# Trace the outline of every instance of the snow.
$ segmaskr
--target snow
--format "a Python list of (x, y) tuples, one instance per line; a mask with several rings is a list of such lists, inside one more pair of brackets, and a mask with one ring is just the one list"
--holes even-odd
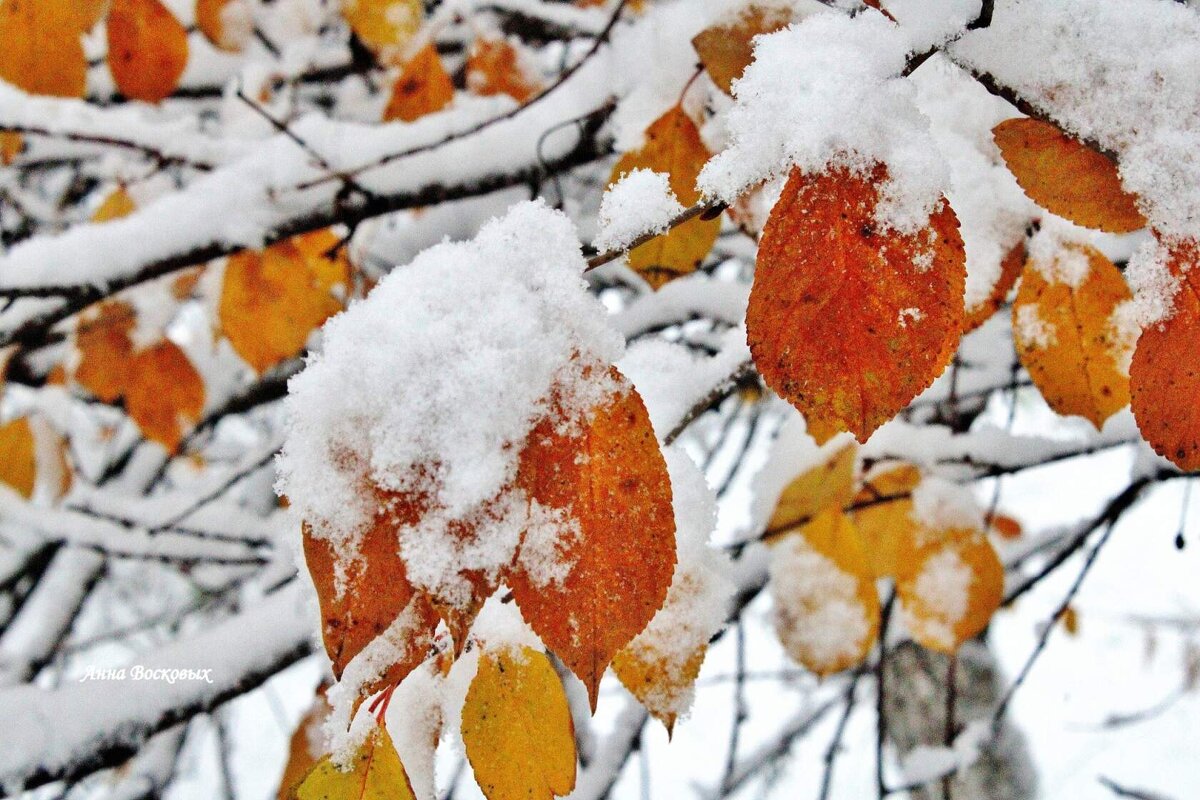
[(973, 576), (970, 566), (964, 562), (957, 549), (948, 546), (926, 559), (912, 584), (912, 595), (919, 603), (922, 613), (913, 613), (907, 605), (903, 606), (905, 623), (909, 630), (924, 639), (936, 642), (948, 649), (956, 645), (955, 627), (963, 618), (968, 610), (969, 594)]
[[(279, 491), (291, 499), (293, 512), (348, 555), (353, 553), (378, 501), (362, 485), (420, 497), (426, 513), (399, 533), (399, 543), (412, 583), (452, 602), (465, 600), (472, 588), (458, 570), (475, 568), (493, 576), (510, 562), (524, 524), (524, 497), (498, 498), (515, 477), (520, 448), (531, 428), (558, 403), (562, 418), (585, 414), (612, 390), (602, 376), (623, 350), (622, 338), (607, 326), (603, 306), (584, 289), (584, 259), (571, 221), (538, 201), (514, 206), (505, 217), (486, 224), (472, 242), (439, 244), (384, 278), (367, 298), (325, 323), (323, 348), (291, 382), (285, 407), (290, 433), (279, 460)], [(450, 527), (457, 522), (476, 527), (475, 536), (458, 536)]]
[(825, 463), (855, 440), (851, 434), (843, 432), (833, 437), (823, 445), (818, 446), (808, 433), (804, 417), (789, 406), (785, 412), (786, 417), (775, 439), (768, 459), (754, 478), (752, 507), (750, 512), (754, 527), (762, 529), (774, 513), (784, 489), (798, 476)]
[(965, 725), (961, 732), (956, 736), (951, 747), (922, 745), (914, 748), (903, 756), (901, 768), (906, 784), (922, 784), (931, 782), (951, 773), (968, 769), (979, 758), (981, 748), (992, 738), (992, 727), (989, 720), (973, 720)]
[(1200, 73), (1200, 53), (1193, 44), (1200, 38), (1200, 17), (1186, 6), (1152, 0), (1113, 0), (1099, 4), (1086, 0), (998, 0), (991, 26), (966, 34), (949, 49), (954, 58), (980, 72), (988, 73), (1053, 117), (1068, 131), (1089, 138), (1118, 154), (1123, 185), (1139, 196), (1140, 205), (1155, 228), (1170, 238), (1200, 237), (1200, 98), (1195, 91), (1195, 76)]
[(928, 120), (918, 111), (913, 85), (897, 76), (904, 67), (909, 44), (893, 24), (877, 14), (861, 14), (853, 18), (834, 12), (817, 13), (780, 31), (755, 39), (755, 59), (733, 87), (736, 103), (726, 115), (730, 145), (707, 162), (697, 182), (703, 195), (732, 203), (742, 193), (761, 181), (786, 174), (794, 167), (813, 175), (841, 166), (858, 175), (867, 175), (877, 162), (887, 165), (889, 179), (882, 185), (876, 215), (882, 227), (910, 233), (922, 227), (949, 184), (949, 174), (929, 130)]
[(1062, 283), (1076, 290), (1083, 285), (1090, 273), (1091, 266), (1086, 247), (1092, 243), (1093, 235), (1086, 230), (1054, 216), (1047, 214), (1038, 230), (1028, 241), (1028, 263), (1038, 270), (1048, 283)]
[(1045, 349), (1054, 345), (1057, 341), (1057, 333), (1055, 328), (1044, 320), (1037, 305), (1030, 304), (1021, 306), (1015, 310), (1014, 323), (1014, 335), (1019, 342), (1028, 343), (1040, 349)]
[(668, 230), (670, 221), (684, 210), (671, 190), (668, 174), (640, 168), (627, 173), (604, 193), (599, 211), (599, 231), (592, 245), (601, 252), (627, 249), (640, 236), (647, 234), (661, 234)]

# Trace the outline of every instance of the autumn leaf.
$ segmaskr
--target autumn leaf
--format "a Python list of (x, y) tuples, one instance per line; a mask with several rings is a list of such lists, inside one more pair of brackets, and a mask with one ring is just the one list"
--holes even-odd
[(793, 659), (819, 675), (829, 675), (860, 663), (866, 656), (877, 637), (880, 620), (878, 596), (867, 556), (852, 522), (840, 509), (830, 508), (797, 531), (777, 542), (771, 552), (770, 577), (777, 633), (784, 648)]
[(325, 696), (325, 686), (320, 686), (310, 708), (300, 720), (289, 742), (288, 758), (281, 778), (277, 795), (278, 800), (286, 800), (293, 795), (293, 791), (318, 762), (323, 754), (324, 734), (321, 727), (330, 714), (330, 705)]
[(239, 52), (246, 46), (252, 32), (253, 22), (249, 9), (244, 0), (197, 0), (195, 10), (196, 24), (207, 40), (220, 49), (231, 52)]
[(906, 572), (897, 577), (896, 591), (905, 613), (907, 626), (914, 640), (924, 647), (951, 655), (966, 641), (981, 632), (1003, 600), (1004, 569), (993, 547), (981, 531), (965, 529), (949, 529), (942, 531), (924, 531)]
[(807, 522), (824, 510), (831, 507), (840, 509), (849, 503), (854, 494), (854, 475), (858, 447), (852, 443), (844, 446), (825, 460), (797, 476), (784, 489), (777, 502), (775, 510), (767, 525), (768, 535), (779, 535)]
[(741, 10), (736, 20), (731, 23), (711, 26), (692, 38), (692, 45), (713, 82), (726, 94), (732, 94), (731, 83), (739, 77), (753, 59), (753, 47), (752, 40), (756, 35), (770, 33), (785, 27), (791, 21), (791, 10), (782, 4), (770, 5), (751, 4)]
[(878, 164), (867, 177), (840, 168), (812, 177), (794, 169), (764, 228), (746, 319), (749, 345), (755, 362), (766, 383), (804, 414), (811, 434), (820, 444), (841, 430), (850, 430), (861, 442), (904, 407), (945, 369), (963, 330), (965, 255), (954, 212), (943, 199), (926, 227), (910, 235), (881, 228), (875, 216), (880, 184), (887, 180), (886, 168)]
[(1156, 452), (1187, 471), (1200, 469), (1200, 404), (1195, 401), (1200, 395), (1200, 244), (1189, 241), (1172, 244), (1166, 266), (1179, 285), (1170, 314), (1166, 319), (1145, 328), (1138, 339), (1130, 369), (1131, 405), (1139, 430)]
[(0, 166), (8, 166), (14, 163), (17, 157), (24, 150), (24, 138), (20, 133), (7, 131), (0, 131)]
[(1000, 262), (1000, 274), (988, 295), (984, 300), (965, 310), (964, 334), (975, 330), (990, 318), (1003, 305), (1021, 273), (1026, 260), (1025, 244), (1021, 240), (1009, 250)]
[(405, 46), (421, 26), (424, 10), (422, 0), (342, 0), (342, 13), (355, 35), (385, 63), (393, 63), (400, 57)]
[(105, 198), (93, 214), (91, 221), (95, 223), (101, 223), (124, 217), (136, 210), (136, 205), (124, 186), (117, 185)]
[[(640, 168), (667, 174), (671, 190), (682, 205), (691, 206), (701, 198), (694, 184), (700, 171), (711, 155), (701, 141), (696, 125), (680, 105), (676, 105), (652, 123), (645, 132), (645, 143), (638, 149), (624, 154), (614, 167), (609, 183), (613, 185), (625, 175)], [(633, 249), (628, 257), (630, 267), (639, 272), (656, 289), (674, 278), (694, 272), (712, 248), (720, 231), (720, 217), (711, 219), (694, 218)]]
[(312, 331), (344, 306), (335, 292), (340, 289), (343, 297), (350, 280), (350, 265), (342, 250), (332, 259), (325, 254), (339, 241), (331, 231), (321, 231), (281, 242), (261, 251), (242, 251), (230, 257), (226, 268), (218, 310), (221, 329), (237, 353), (259, 373), (302, 351)]
[(525, 103), (540, 90), (540, 85), (536, 78), (529, 73), (521, 59), (521, 54), (514, 45), (503, 39), (493, 38), (479, 38), (474, 43), (466, 63), (466, 77), (468, 89), (475, 94), (485, 96), (504, 94), (510, 96), (519, 103)]
[(87, 64), (80, 36), (81, 31), (76, 0), (0, 0), (0, 78), (32, 94), (68, 97), (83, 97), (86, 86)]
[(529, 647), (485, 650), (480, 654), (478, 668), (469, 688), (462, 711), (461, 731), (466, 753), (479, 786), (487, 800), (545, 800), (568, 794), (575, 786), (576, 764), (574, 729), (566, 697), (560, 679), (546, 656)]
[(178, 345), (168, 340), (163, 341), (135, 353), (129, 363), (129, 372), (124, 390), (126, 408), (130, 416), (146, 437), (161, 444), (170, 452), (176, 452), (182, 440), (183, 431), (198, 422), (205, 403), (205, 391), (203, 379)]
[(995, 514), (990, 521), (990, 529), (999, 536), (1004, 539), (1012, 540), (1020, 538), (1023, 532), (1023, 528), (1020, 522), (1016, 519), (1010, 516), (1002, 514)]
[(75, 338), (79, 359), (73, 373), (74, 380), (106, 404), (116, 402), (124, 393), (128, 378), (133, 351), (132, 333), (136, 322), (135, 309), (125, 301), (109, 299), (87, 309), (77, 318)]
[(80, 31), (85, 33), (89, 31), (105, 17), (109, 10), (111, 0), (65, 0), (65, 4), (69, 5), (74, 15), (76, 27)]
[(70, 488), (72, 477), (65, 440), (40, 416), (24, 416), (0, 425), (0, 483), (4, 483), (27, 499), (51, 502), (61, 498)]
[(346, 770), (340, 769), (328, 755), (320, 759), (290, 795), (296, 800), (415, 800), (411, 785), (391, 738), (384, 726), (379, 725), (362, 744)]
[(875, 578), (894, 577), (908, 570), (912, 562), (917, 526), (912, 516), (914, 506), (911, 495), (921, 481), (921, 471), (914, 465), (907, 463), (881, 465), (865, 478), (862, 487), (854, 498), (851, 518), (859, 533)]
[(156, 103), (170, 95), (177, 86), (188, 61), (187, 31), (159, 0), (113, 0), (107, 23), (108, 64), (118, 90), (128, 98)]
[(525, 619), (541, 638), (586, 685), (594, 710), (600, 679), (614, 655), (634, 638), (662, 606), (672, 579), (676, 558), (671, 488), (665, 463), (643, 402), (630, 383), (615, 368), (609, 373), (617, 388), (613, 395), (583, 418), (566, 421), (547, 417), (531, 431), (519, 460), (517, 483), (532, 501), (551, 511), (565, 514), (573, 531), (568, 532), (565, 559), (573, 563), (564, 581), (544, 583), (518, 563), (508, 582)]
[(1116, 164), (1107, 156), (1092, 149), (1049, 122), (1030, 118), (1014, 118), (1000, 123), (993, 130), (993, 136), (1009, 169), (1027, 195), (1040, 206), (1081, 226), (1117, 233), (1134, 231), (1146, 226), (1146, 220), (1137, 208), (1136, 197), (1123, 189)]
[(443, 65), (434, 45), (430, 43), (417, 52), (405, 65), (392, 90), (391, 96), (383, 116), (384, 121), (398, 120), (409, 122), (444, 108), (452, 101), (454, 93), (453, 84)]
[(0, 481), (9, 486), (27, 499), (32, 498), (37, 474), (36, 455), (33, 434), (27, 419), (20, 418), (0, 425)]
[(1067, 246), (1053, 255), (1051, 263), (1042, 264), (1032, 260), (1026, 264), (1012, 312), (1014, 338), (1021, 361), (1051, 408), (1058, 414), (1084, 416), (1099, 429), (1107, 418), (1129, 403), (1129, 382), (1120, 365), (1120, 348), (1112, 318), (1117, 305), (1132, 298), (1119, 269), (1092, 246)]

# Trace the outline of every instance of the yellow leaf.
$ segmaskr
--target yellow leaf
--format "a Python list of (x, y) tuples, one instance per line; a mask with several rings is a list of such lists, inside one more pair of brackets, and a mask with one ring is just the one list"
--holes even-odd
[(1000, 604), (1003, 595), (1004, 569), (992, 545), (980, 531), (965, 529), (950, 529), (943, 531), (924, 531), (907, 573), (900, 575), (897, 584), (897, 595), (903, 607), (908, 628), (915, 641), (932, 650), (952, 654), (966, 641), (982, 631)]
[(880, 622), (880, 609), (873, 574), (856, 530), (848, 516), (838, 509), (828, 509), (798, 531), (777, 542), (771, 552), (770, 577), (777, 633), (788, 655), (822, 677), (859, 664), (866, 656), (876, 639)]
[(435, 47), (432, 43), (422, 48), (404, 67), (402, 72), (393, 87), (391, 96), (383, 117), (384, 121), (398, 120), (409, 122), (444, 108), (452, 101), (454, 92), (453, 84), (443, 65)]
[(32, 431), (26, 418), (18, 418), (0, 426), (0, 481), (8, 485), (27, 499), (32, 499), (37, 472), (35, 445)]
[(343, 296), (350, 280), (350, 266), (342, 248), (333, 259), (326, 255), (337, 243), (337, 237), (330, 231), (321, 231), (281, 242), (262, 251), (242, 251), (230, 257), (226, 268), (218, 312), (221, 329), (237, 353), (259, 373), (302, 351), (312, 331), (343, 307), (343, 301), (333, 293), (340, 288)]
[(1129, 381), (1121, 366), (1121, 346), (1112, 320), (1115, 307), (1133, 297), (1117, 267), (1091, 246), (1068, 246), (1054, 254), (1052, 263), (1027, 262), (1012, 311), (1014, 338), (1021, 361), (1051, 408), (1060, 415), (1082, 415), (1100, 429), (1106, 419), (1129, 403)]
[[(609, 184), (615, 184), (623, 175), (640, 168), (668, 174), (671, 190), (682, 205), (691, 206), (701, 198), (695, 186), (697, 175), (711, 155), (702, 142), (696, 125), (680, 106), (676, 105), (647, 127), (643, 146), (622, 156), (614, 167)], [(720, 217), (706, 220), (695, 218), (633, 249), (629, 255), (629, 265), (641, 274), (656, 289), (674, 278), (694, 272), (712, 248), (720, 229)]]
[(894, 577), (911, 569), (917, 526), (912, 517), (913, 503), (910, 495), (921, 481), (921, 472), (912, 464), (902, 463), (883, 467), (868, 477), (853, 502), (857, 507), (851, 514), (866, 551), (875, 577)]
[(253, 20), (245, 0), (197, 0), (195, 12), (197, 26), (206, 38), (215, 46), (225, 51), (238, 52), (244, 49), (253, 31)]
[(180, 348), (169, 340), (164, 340), (136, 353), (130, 361), (128, 383), (124, 391), (127, 411), (146, 437), (161, 444), (173, 454), (181, 443), (184, 427), (189, 427), (199, 420), (205, 401), (205, 391), (202, 378)]
[(26, 416), (12, 420), (0, 426), (0, 482), (8, 485), (24, 497), (41, 501), (53, 501), (62, 497), (70, 489), (71, 473), (65, 441), (43, 418)]
[(392, 63), (402, 55), (403, 49), (420, 27), (424, 12), (422, 0), (342, 0), (342, 13), (355, 35), (384, 62)]
[(617, 653), (612, 663), (613, 670), (621, 682), (655, 718), (662, 722), (670, 737), (679, 714), (679, 708), (690, 704), (694, 684), (698, 677), (706, 655), (707, 647), (706, 643), (688, 652), (685, 657), (668, 658), (657, 652), (630, 646)]
[(503, 94), (510, 96), (519, 103), (524, 103), (539, 91), (541, 85), (526, 69), (520, 53), (514, 45), (503, 39), (480, 38), (475, 41), (466, 63), (467, 88), (476, 95), (487, 96)]
[(71, 97), (83, 97), (86, 86), (87, 65), (81, 41), (76, 0), (0, 0), (0, 74), (0, 78), (32, 94)]
[(91, 221), (95, 223), (100, 223), (130, 215), (136, 208), (135, 203), (124, 187), (119, 185), (110, 192), (93, 214)]
[(576, 763), (574, 730), (566, 697), (560, 680), (546, 656), (528, 647), (513, 650), (504, 649), (481, 652), (477, 672), (470, 685), (463, 708), (461, 730), (467, 756), (478, 784), (488, 800), (546, 800), (569, 793), (575, 785)]
[(783, 490), (767, 527), (768, 536), (778, 535), (810, 521), (823, 510), (833, 507), (839, 509), (849, 503), (854, 494), (854, 474), (858, 447), (851, 442), (820, 463), (794, 478)]
[(292, 796), (292, 791), (312, 769), (323, 754), (324, 735), (321, 728), (330, 711), (330, 706), (325, 696), (325, 686), (320, 686), (312, 706), (298, 724), (289, 743), (289, 755), (281, 778), (277, 795), (278, 800), (285, 800)]
[(107, 23), (108, 51), (108, 64), (118, 90), (128, 98), (156, 103), (170, 95), (177, 86), (188, 61), (187, 29), (157, 0), (113, 0)]
[(785, 27), (791, 19), (791, 10), (782, 4), (768, 5), (751, 4), (743, 8), (735, 20), (727, 24), (715, 25), (704, 30), (692, 39), (692, 44), (702, 64), (715, 84), (727, 94), (731, 94), (731, 85), (751, 62), (753, 55), (752, 38), (757, 35), (769, 33)]
[(1136, 197), (1123, 189), (1116, 164), (1104, 154), (1095, 151), (1049, 122), (1030, 118), (1017, 118), (1003, 121), (993, 129), (993, 136), (1009, 169), (1027, 195), (1040, 206), (1079, 225), (1116, 233), (1138, 230), (1147, 224), (1137, 207)]
[(290, 796), (296, 800), (414, 800), (414, 795), (406, 773), (386, 728), (380, 725), (368, 737), (355, 755), (347, 770), (339, 769), (330, 756), (322, 757)]

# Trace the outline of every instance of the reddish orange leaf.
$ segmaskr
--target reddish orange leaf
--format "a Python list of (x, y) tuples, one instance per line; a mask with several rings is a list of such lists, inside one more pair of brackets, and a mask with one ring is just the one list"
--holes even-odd
[(785, 27), (791, 19), (791, 10), (781, 4), (756, 5), (752, 3), (741, 10), (736, 20), (728, 24), (717, 25), (707, 28), (692, 39), (692, 45), (705, 69), (715, 84), (727, 94), (732, 94), (731, 83), (740, 76), (753, 59), (753, 36), (770, 33)]
[[(1050, 407), (1061, 415), (1083, 415), (1099, 429), (1107, 418), (1129, 403), (1129, 382), (1120, 365), (1121, 353), (1112, 318), (1116, 306), (1132, 297), (1121, 274), (1114, 264), (1092, 247), (1074, 246), (1054, 255), (1055, 263), (1044, 265), (1028, 262), (1012, 309), (1014, 338), (1020, 359)], [(1059, 273), (1058, 264), (1072, 263), (1086, 259), (1087, 276), (1077, 285)], [(1059, 279), (1047, 280), (1046, 269)]]
[(79, 315), (76, 330), (76, 346), (79, 352), (79, 361), (74, 370), (74, 380), (103, 402), (112, 404), (124, 393), (133, 352), (133, 344), (130, 337), (135, 325), (135, 310), (125, 301), (109, 299), (89, 308)]
[(541, 507), (566, 514), (577, 529), (567, 549), (567, 558), (575, 560), (565, 580), (544, 585), (518, 565), (508, 582), (526, 620), (542, 639), (587, 686), (594, 710), (599, 682), (612, 657), (640, 632), (663, 604), (675, 566), (674, 516), (667, 469), (644, 405), (630, 383), (615, 368), (609, 373), (619, 389), (608, 401), (592, 410), (590, 418), (570, 420), (565, 433), (562, 420), (548, 418), (532, 429), (520, 458), (517, 483)]
[(107, 23), (109, 67), (117, 87), (127, 98), (157, 103), (175, 91), (188, 60), (187, 31), (159, 0), (113, 0)]
[(80, 36), (79, 10), (75, 6), (76, 0), (0, 0), (0, 79), (33, 94), (70, 97), (82, 97), (85, 91), (87, 66)]
[(976, 329), (989, 319), (1004, 303), (1020, 275), (1026, 259), (1024, 241), (1013, 246), (1001, 261), (1001, 273), (986, 299), (967, 310), (964, 325), (964, 334)]
[(1200, 469), (1200, 376), (1200, 244), (1190, 241), (1173, 245), (1167, 267), (1179, 284), (1171, 314), (1165, 321), (1147, 327), (1138, 339), (1130, 370), (1132, 409), (1142, 435), (1155, 451), (1181, 468), (1188, 471)]
[(237, 52), (243, 49), (248, 41), (253, 29), (253, 21), (248, 7), (243, 0), (197, 0), (195, 9), (196, 25), (207, 39), (215, 46), (226, 51)]
[(467, 88), (475, 94), (483, 96), (506, 94), (520, 103), (526, 102), (540, 90), (540, 82), (528, 72), (521, 60), (519, 50), (504, 39), (479, 38), (475, 42), (466, 62)]
[(454, 89), (451, 79), (444, 67), (434, 45), (430, 43), (424, 47), (405, 64), (402, 72), (393, 87), (391, 96), (383, 116), (384, 121), (398, 120), (410, 122), (423, 116), (441, 110), (453, 100)]
[(1016, 519), (1010, 516), (1002, 514), (996, 514), (991, 521), (991, 529), (1002, 538), (1011, 540), (1020, 538), (1023, 532), (1023, 528), (1020, 522)]
[(129, 372), (124, 392), (127, 411), (146, 437), (163, 445), (172, 453), (176, 452), (182, 440), (183, 431), (199, 420), (206, 399), (203, 379), (180, 348), (170, 340), (164, 340), (135, 354), (129, 364)]
[[(646, 129), (645, 142), (641, 148), (624, 154), (614, 167), (609, 183), (610, 187), (626, 174), (640, 168), (667, 174), (671, 190), (682, 205), (691, 206), (701, 198), (695, 186), (700, 171), (711, 155), (701, 141), (698, 128), (681, 106), (675, 105)], [(706, 220), (696, 217), (633, 249), (628, 256), (630, 267), (640, 273), (653, 288), (657, 289), (670, 280), (695, 271), (712, 248), (720, 229), (720, 217)]]
[(943, 371), (962, 334), (965, 254), (955, 215), (944, 199), (925, 228), (908, 236), (880, 228), (874, 214), (879, 199), (878, 186), (887, 178), (886, 168), (878, 164), (868, 178), (838, 168), (811, 178), (794, 169), (764, 229), (747, 314), (748, 340), (755, 362), (766, 383), (805, 415), (809, 431), (820, 444), (839, 431), (850, 430), (861, 441), (902, 409)]
[(1145, 227), (1146, 220), (1137, 208), (1136, 197), (1123, 189), (1116, 164), (1104, 154), (1095, 151), (1049, 122), (1030, 118), (1017, 118), (1003, 121), (993, 129), (993, 136), (1009, 169), (1027, 195), (1040, 206), (1079, 225), (1111, 232), (1129, 232)]

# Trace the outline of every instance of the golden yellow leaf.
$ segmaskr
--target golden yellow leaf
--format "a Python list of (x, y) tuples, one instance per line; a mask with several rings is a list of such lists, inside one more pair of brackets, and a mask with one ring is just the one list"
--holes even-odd
[(101, 223), (129, 215), (136, 209), (136, 205), (124, 186), (118, 185), (105, 198), (93, 214), (91, 220), (95, 223)]
[(0, 166), (8, 166), (12, 164), (24, 148), (24, 138), (19, 132), (0, 131)]
[(480, 789), (488, 800), (546, 800), (569, 793), (575, 785), (576, 763), (574, 729), (566, 697), (560, 679), (546, 656), (528, 647), (515, 649), (484, 650), (479, 657), (478, 670), (470, 685), (463, 708), (461, 730), (467, 756)]
[(952, 655), (962, 643), (983, 631), (1003, 598), (1004, 569), (993, 547), (981, 531), (965, 529), (950, 529), (942, 531), (922, 531), (923, 540), (919, 543), (907, 572), (898, 577), (896, 591), (903, 608), (908, 628), (914, 640), (927, 648)]
[(749, 4), (741, 10), (736, 20), (728, 24), (717, 25), (707, 28), (692, 39), (692, 45), (705, 69), (715, 84), (727, 94), (731, 94), (731, 85), (751, 62), (753, 55), (752, 38), (757, 35), (773, 32), (786, 26), (791, 19), (791, 10), (782, 4), (766, 5)]
[(238, 52), (244, 48), (253, 30), (253, 21), (244, 0), (197, 0), (195, 12), (197, 26), (206, 38), (215, 46), (225, 51)]
[(0, 425), (0, 481), (9, 486), (27, 499), (32, 498), (37, 474), (36, 452), (33, 434), (27, 418), (19, 418)]
[(877, 577), (894, 577), (911, 569), (917, 526), (912, 517), (913, 505), (911, 494), (921, 481), (921, 473), (916, 466), (906, 463), (883, 466), (865, 479), (862, 487), (852, 502), (856, 507), (851, 516), (866, 550), (873, 574)]
[[(1072, 245), (1055, 254), (1051, 264), (1027, 263), (1012, 311), (1014, 339), (1021, 361), (1051, 408), (1060, 415), (1082, 415), (1100, 429), (1106, 419), (1129, 403), (1129, 381), (1121, 366), (1121, 347), (1112, 318), (1117, 305), (1133, 297), (1117, 267), (1093, 247)], [(1078, 271), (1086, 269), (1086, 277), (1079, 279)]]
[(77, 0), (0, 0), (0, 78), (32, 94), (82, 98), (86, 87), (87, 65), (80, 36), (79, 12), (74, 5)]
[(508, 95), (519, 103), (525, 103), (541, 89), (538, 80), (527, 71), (515, 46), (504, 39), (490, 38), (479, 38), (474, 43), (466, 63), (467, 88), (475, 94), (483, 96), (502, 94)]
[(866, 176), (840, 168), (809, 177), (794, 169), (763, 231), (746, 318), (749, 345), (756, 365), (766, 383), (805, 415), (809, 432), (820, 444), (841, 430), (850, 430), (861, 443), (943, 373), (962, 335), (965, 252), (955, 213), (943, 199), (923, 228), (908, 235), (881, 228), (875, 214), (887, 169), (880, 163)]
[(1030, 118), (1016, 118), (1002, 121), (993, 130), (993, 136), (1009, 169), (1027, 195), (1040, 206), (1079, 225), (1116, 233), (1138, 230), (1147, 224), (1137, 207), (1136, 197), (1123, 189), (1116, 164), (1104, 154), (1095, 151), (1049, 122)]
[(73, 372), (73, 379), (104, 403), (113, 403), (123, 395), (129, 375), (133, 349), (131, 337), (136, 321), (134, 308), (124, 301), (109, 299), (87, 309), (78, 316), (75, 339), (80, 358)]
[(353, 758), (348, 770), (339, 769), (330, 756), (321, 758), (290, 795), (295, 800), (415, 800), (411, 784), (386, 728), (380, 724), (368, 737)]
[(434, 45), (430, 42), (406, 63), (392, 90), (391, 96), (383, 116), (384, 121), (398, 120), (410, 122), (423, 116), (441, 110), (453, 100), (454, 89), (451, 79), (445, 69)]
[(286, 800), (291, 797), (293, 790), (313, 768), (324, 753), (324, 734), (321, 728), (330, 711), (330, 706), (325, 696), (325, 686), (320, 686), (312, 706), (298, 724), (289, 743), (289, 754), (279, 786), (277, 794), (278, 800)]
[(188, 61), (188, 46), (186, 29), (159, 0), (113, 0), (107, 22), (108, 64), (118, 90), (128, 98), (156, 103), (170, 95), (177, 86)]
[(319, 231), (275, 244), (264, 251), (242, 251), (230, 257), (226, 268), (218, 311), (221, 329), (237, 353), (260, 374), (283, 360), (300, 354), (312, 331), (343, 307), (343, 300), (334, 293), (340, 289), (343, 298), (350, 281), (350, 266), (342, 248), (332, 259), (325, 254), (337, 244), (337, 237), (330, 231)]
[(854, 494), (854, 476), (858, 446), (850, 442), (825, 460), (794, 478), (783, 490), (767, 527), (767, 536), (776, 536), (808, 522), (823, 510), (832, 507), (840, 509), (849, 503)]
[(67, 457), (67, 443), (42, 417), (25, 416), (0, 425), (0, 482), (8, 485), (27, 499), (37, 499), (41, 501), (53, 501), (62, 497), (70, 488), (72, 475)]
[(342, 13), (355, 35), (385, 63), (394, 63), (402, 54), (404, 48), (418, 30), (422, 22), (424, 10), (422, 0), (342, 0)]
[(184, 429), (189, 428), (199, 420), (205, 401), (205, 390), (203, 380), (181, 349), (170, 340), (164, 340), (136, 353), (130, 362), (128, 381), (124, 391), (127, 411), (146, 437), (161, 444), (170, 452), (176, 452), (182, 439)]
[[(647, 128), (643, 146), (622, 156), (614, 167), (609, 184), (615, 184), (623, 175), (640, 168), (667, 174), (671, 190), (682, 205), (691, 206), (701, 198), (695, 186), (698, 174), (711, 155), (702, 143), (697, 126), (680, 106), (676, 104)], [(694, 272), (711, 250), (719, 232), (721, 223), (719, 217), (707, 220), (696, 217), (633, 249), (628, 256), (630, 266), (637, 271), (656, 289), (672, 279)]]
[(1077, 636), (1079, 631), (1079, 614), (1073, 606), (1068, 605), (1061, 614), (1060, 619), (1067, 634), (1071, 636)]
[(784, 648), (793, 659), (819, 675), (828, 675), (856, 665), (865, 658), (876, 639), (880, 622), (880, 608), (873, 574), (858, 534), (848, 516), (839, 509), (830, 507), (798, 531), (779, 540), (772, 548), (770, 570), (771, 593), (774, 603), (776, 631)]

